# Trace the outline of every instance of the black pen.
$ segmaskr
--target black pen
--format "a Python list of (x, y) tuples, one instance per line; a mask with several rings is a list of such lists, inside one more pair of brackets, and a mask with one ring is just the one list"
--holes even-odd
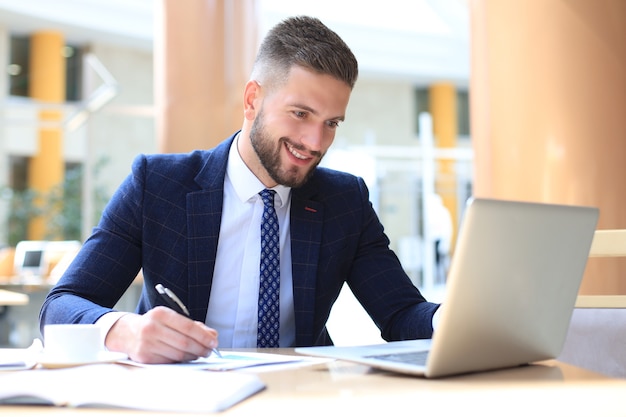
[[(175, 311), (180, 314), (190, 317), (190, 313), (186, 306), (182, 302), (171, 290), (165, 287), (161, 284), (157, 284), (155, 288), (160, 296), (167, 306)], [(212, 352), (221, 359), (222, 356), (218, 349), (214, 348), (213, 347)]]

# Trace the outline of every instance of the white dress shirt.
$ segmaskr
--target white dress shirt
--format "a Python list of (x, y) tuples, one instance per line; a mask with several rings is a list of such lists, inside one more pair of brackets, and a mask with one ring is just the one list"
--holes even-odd
[[(219, 347), (234, 348), (256, 347), (258, 298), (260, 277), (260, 227), (263, 210), (263, 202), (258, 193), (266, 188), (247, 167), (237, 151), (237, 138), (230, 150), (225, 178), (222, 217), (213, 279), (206, 320), (208, 326), (217, 330), (219, 334)], [(291, 189), (280, 185), (272, 188), (275, 192), (275, 208), (279, 223), (280, 245), (280, 321), (279, 344), (282, 348), (295, 345), (295, 323), (293, 301), (289, 213)]]

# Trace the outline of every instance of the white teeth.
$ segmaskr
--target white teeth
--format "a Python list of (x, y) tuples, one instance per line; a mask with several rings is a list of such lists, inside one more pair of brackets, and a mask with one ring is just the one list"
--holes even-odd
[(288, 149), (296, 158), (304, 160), (307, 159), (305, 156), (299, 153), (290, 145), (288, 145)]

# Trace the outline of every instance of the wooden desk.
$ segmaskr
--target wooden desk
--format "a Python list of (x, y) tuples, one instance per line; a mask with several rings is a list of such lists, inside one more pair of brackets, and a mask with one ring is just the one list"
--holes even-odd
[[(28, 283), (15, 280), (11, 282), (0, 282), (0, 299), (3, 291), (15, 294), (19, 293), (26, 297), (27, 303), (20, 305), (13, 304), (14, 307), (8, 308), (0, 318), (4, 322), (0, 322), (0, 347), (28, 347), (34, 338), (40, 338), (39, 323), (39, 313), (42, 305), (53, 284), (49, 283)], [(134, 311), (142, 289), (142, 281), (136, 280), (130, 287), (115, 306), (118, 311)], [(9, 339), (8, 333), (10, 329), (16, 329)]]
[(28, 304), (29, 300), (28, 295), (11, 291), (0, 289), (0, 306), (24, 305)]
[(27, 294), (5, 290), (0, 288), (0, 347), (8, 345), (9, 337), (9, 330), (10, 326), (5, 324), (7, 321), (7, 317), (9, 314), (9, 309), (13, 306), (27, 306), (29, 302), (30, 298)]
[[(626, 380), (617, 380), (555, 361), (549, 361), (536, 365), (506, 370), (434, 380), (376, 371), (368, 367), (339, 361), (307, 367), (271, 372), (260, 372), (259, 375), (267, 385), (267, 389), (220, 414), (226, 417), (237, 416), (307, 416), (328, 417), (336, 415), (351, 417), (370, 415), (394, 416), (399, 415), (432, 415), (437, 417), (450, 415), (513, 416), (548, 415), (577, 416), (611, 416), (624, 414), (624, 397), (626, 393)], [(93, 409), (70, 409), (47, 407), (15, 406), (0, 406), (0, 414), (15, 416), (120, 416), (154, 415), (151, 413), (129, 410)], [(278, 350), (292, 355), (293, 350)], [(163, 381), (165, 386), (172, 381)], [(175, 414), (159, 413), (164, 416)]]

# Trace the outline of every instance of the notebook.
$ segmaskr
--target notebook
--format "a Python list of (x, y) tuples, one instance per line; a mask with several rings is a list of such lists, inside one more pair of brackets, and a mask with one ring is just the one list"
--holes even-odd
[(467, 204), (451, 263), (439, 322), (432, 339), (394, 342), (365, 346), (332, 346), (297, 348), (297, 353), (352, 361), (388, 370), (432, 378), (512, 367), (557, 357), (562, 349), (586, 264), (599, 213), (598, 208), (475, 198)]

